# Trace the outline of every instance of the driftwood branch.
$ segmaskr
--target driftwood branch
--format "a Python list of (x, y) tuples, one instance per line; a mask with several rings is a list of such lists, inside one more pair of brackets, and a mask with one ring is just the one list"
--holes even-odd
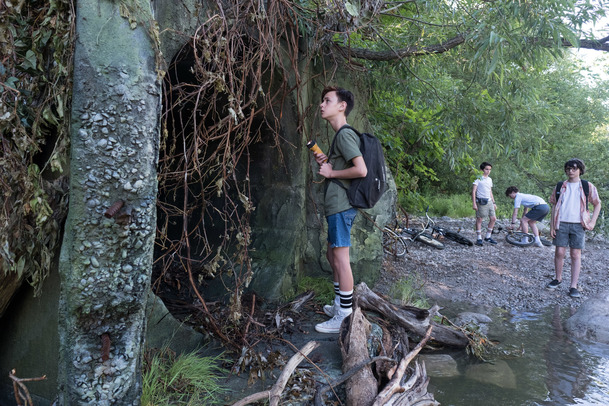
[(416, 347), (400, 360), (399, 364), (391, 379), (384, 388), (377, 396), (372, 406), (379, 406), (386, 405), (395, 393), (403, 392), (408, 389), (401, 384), (408, 365), (427, 343), (431, 336), (433, 326), (428, 326), (425, 334), (422, 340), (418, 343)]
[(326, 385), (318, 388), (315, 395), (314, 402), (314, 406), (319, 406), (323, 405), (322, 399), (322, 395), (331, 389), (343, 383), (360, 371), (362, 368), (380, 361), (393, 362), (395, 363), (397, 361), (392, 358), (384, 356), (377, 356), (366, 361), (354, 367), (337, 378)]
[(15, 375), (17, 370), (13, 369), (9, 373), (9, 377), (13, 382), (13, 386), (16, 403), (19, 406), (34, 406), (31, 397), (27, 388), (23, 382), (37, 381), (46, 380), (46, 375), (41, 377), (33, 378), (19, 378)]
[(269, 399), (270, 406), (278, 406), (281, 395), (290, 377), (295, 369), (313, 350), (319, 346), (319, 343), (314, 341), (310, 341), (297, 353), (291, 357), (278, 379), (271, 389), (250, 395), (233, 404), (233, 406), (244, 406), (257, 401), (265, 399)]
[(380, 314), (386, 319), (403, 327), (408, 331), (422, 337), (426, 334), (427, 327), (431, 325), (434, 327), (433, 334), (431, 338), (434, 342), (451, 347), (464, 348), (469, 344), (469, 338), (461, 331), (455, 330), (434, 322), (430, 319), (434, 316), (437, 307), (433, 307), (430, 311), (409, 306), (397, 306), (384, 299), (369, 289), (365, 283), (361, 283), (356, 287), (354, 296), (358, 305), (363, 309), (371, 310)]

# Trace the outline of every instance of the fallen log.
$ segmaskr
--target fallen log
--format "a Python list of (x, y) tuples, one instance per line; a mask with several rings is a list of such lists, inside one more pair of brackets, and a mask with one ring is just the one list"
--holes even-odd
[(430, 340), (435, 343), (458, 348), (465, 348), (470, 343), (467, 335), (460, 331), (452, 329), (432, 321), (431, 318), (437, 313), (438, 307), (434, 306), (428, 310), (421, 309), (410, 306), (399, 306), (391, 303), (371, 290), (363, 282), (356, 286), (354, 294), (354, 300), (358, 306), (365, 310), (369, 310), (378, 313), (384, 318), (391, 322), (402, 326), (408, 331), (415, 334), (420, 337), (424, 336), (428, 326), (433, 326), (433, 334)]

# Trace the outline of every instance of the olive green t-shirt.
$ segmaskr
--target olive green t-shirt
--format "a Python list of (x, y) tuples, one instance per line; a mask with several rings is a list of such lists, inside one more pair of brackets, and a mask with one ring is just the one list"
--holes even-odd
[[(338, 132), (333, 150), (328, 160), (332, 164), (333, 170), (342, 170), (353, 166), (351, 160), (358, 156), (362, 156), (360, 149), (360, 138), (352, 129), (348, 128)], [(346, 194), (346, 190), (341, 187), (328, 178), (324, 204), (324, 210), (326, 217), (352, 208)], [(348, 188), (352, 181), (346, 179), (338, 179)]]

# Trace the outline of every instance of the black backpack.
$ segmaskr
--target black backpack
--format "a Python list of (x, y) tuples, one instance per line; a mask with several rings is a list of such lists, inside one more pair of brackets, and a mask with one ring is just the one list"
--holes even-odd
[(346, 190), (349, 201), (352, 207), (367, 209), (372, 208), (379, 200), (387, 188), (387, 184), (385, 160), (382, 147), (380, 142), (374, 135), (367, 133), (361, 133), (348, 125), (343, 125), (336, 134), (331, 146), (329, 156), (333, 153), (336, 140), (336, 135), (342, 130), (346, 128), (352, 129), (360, 138), (360, 150), (367, 168), (367, 175), (362, 178), (352, 179), (349, 189), (339, 179), (330, 179), (334, 182)]
[[(583, 190), (586, 197), (586, 208), (588, 207), (589, 189), (589, 184), (587, 180), (581, 180)], [(565, 181), (562, 181), (558, 182), (555, 188), (556, 202), (558, 202), (560, 195), (561, 189)]]

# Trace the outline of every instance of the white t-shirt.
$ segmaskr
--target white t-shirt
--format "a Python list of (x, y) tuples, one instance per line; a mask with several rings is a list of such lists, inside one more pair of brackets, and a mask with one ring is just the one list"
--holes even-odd
[(522, 205), (523, 207), (530, 208), (540, 204), (547, 204), (543, 199), (539, 197), (534, 195), (521, 193), (520, 192), (516, 194), (514, 201), (514, 208), (518, 208)]
[(491, 190), (493, 186), (492, 178), (488, 177), (481, 176), (481, 177), (475, 180), (472, 184), (477, 186), (476, 195), (477, 198), (487, 199), (491, 199)]
[(560, 207), (559, 216), (559, 221), (571, 223), (580, 223), (581, 219), (581, 215), (580, 211), (581, 205), (581, 198), (579, 186), (579, 182), (566, 182), (567, 186), (565, 192), (561, 194), (559, 198), (562, 199), (562, 203)]

